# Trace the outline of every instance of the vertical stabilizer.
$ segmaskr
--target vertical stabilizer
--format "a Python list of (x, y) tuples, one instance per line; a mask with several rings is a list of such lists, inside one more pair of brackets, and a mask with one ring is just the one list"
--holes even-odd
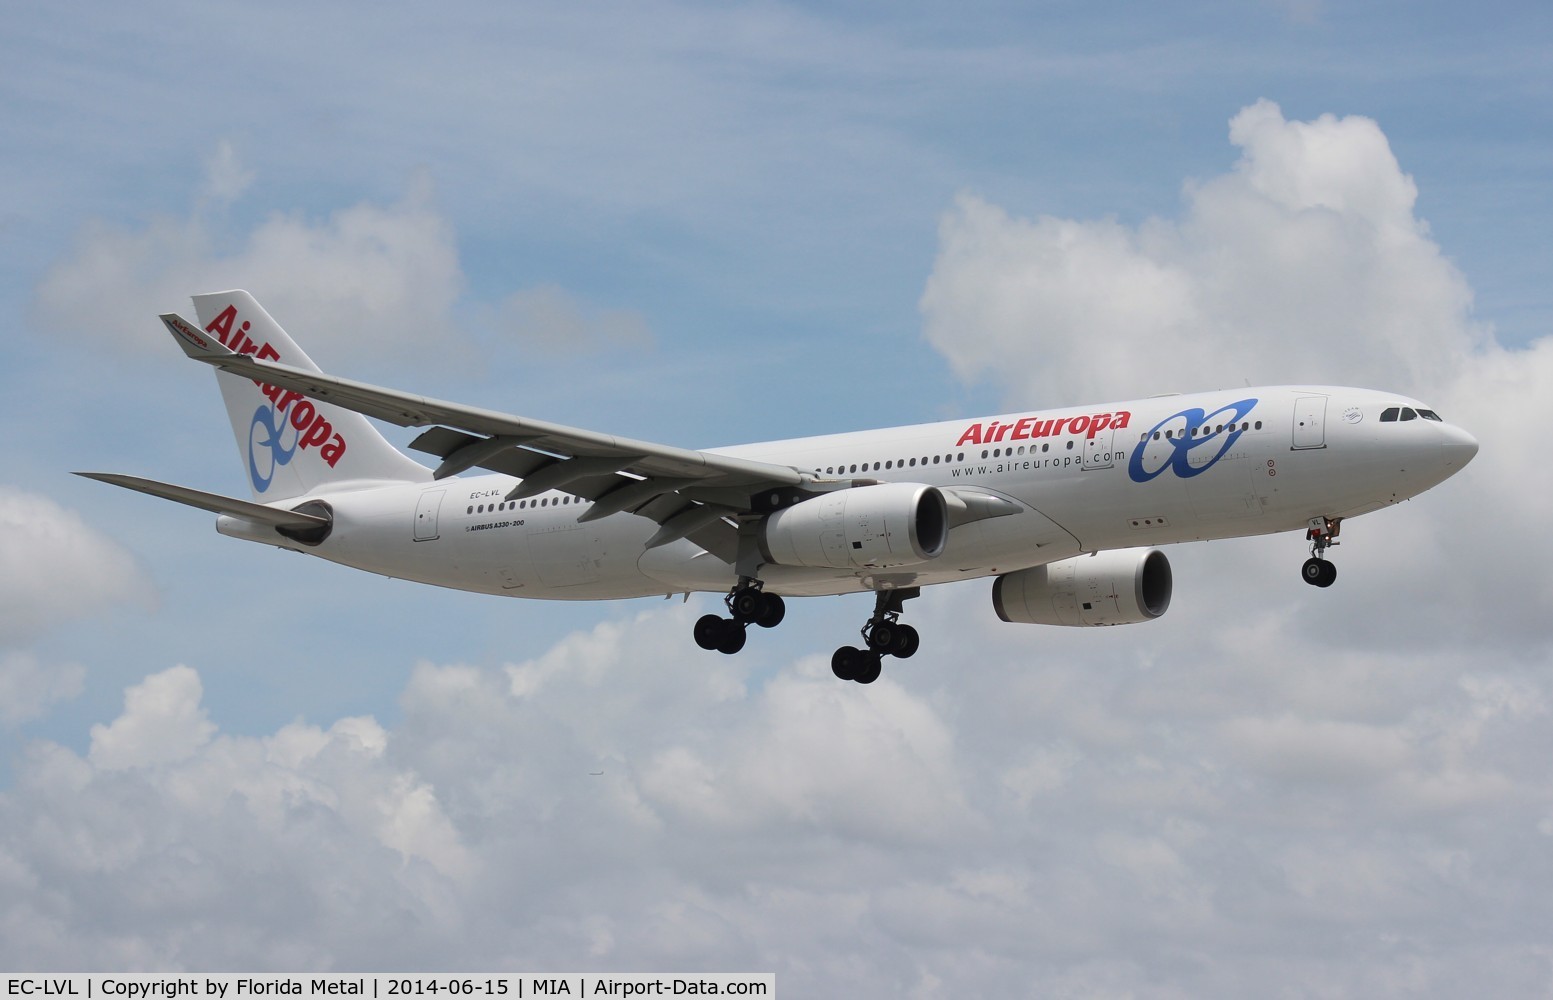
[[(336, 484), (430, 481), (431, 472), (393, 447), (364, 415), (226, 372), (215, 372), (255, 500), (266, 503), (293, 498)], [(234, 290), (193, 296), (200, 327), (232, 351), (310, 371), (321, 371), (247, 291)]]

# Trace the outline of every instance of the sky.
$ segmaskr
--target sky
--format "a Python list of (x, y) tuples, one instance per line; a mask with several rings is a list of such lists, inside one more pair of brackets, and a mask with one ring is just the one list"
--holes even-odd
[[(446, 5), (84, 3), (8, 11), (0, 51), (0, 408), (12, 428), (0, 448), (0, 968), (39, 971), (309, 970), (774, 971), (784, 996), (1544, 996), (1553, 990), (1553, 589), (1541, 428), (1552, 425), (1553, 9), (1531, 4), (1265, 2), (1173, 4), (450, 4)], [(1160, 621), (1098, 631), (1003, 625), (983, 581), (933, 589), (907, 607), (923, 648), (868, 687), (834, 681), (827, 659), (867, 618), (866, 596), (791, 601), (786, 621), (729, 658), (696, 649), (690, 627), (717, 599), (545, 605), (421, 588), (217, 536), (210, 516), (69, 475), (111, 470), (241, 495), (243, 475), (213, 380), (172, 348), (155, 317), (201, 291), (248, 288), (325, 369), (406, 390), (675, 445), (701, 447), (1202, 389), (1293, 382), (1365, 385), (1423, 398), (1483, 445), (1466, 471), (1412, 502), (1345, 524), (1335, 588), (1305, 587), (1299, 534), (1172, 547), (1176, 597)]]

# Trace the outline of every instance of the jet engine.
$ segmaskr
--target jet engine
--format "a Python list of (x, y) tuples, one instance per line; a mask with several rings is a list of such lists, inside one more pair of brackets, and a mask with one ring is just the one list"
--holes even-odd
[(993, 604), (998, 615), (1004, 622), (1086, 627), (1139, 623), (1160, 617), (1168, 609), (1173, 587), (1172, 572), (1167, 557), (1157, 549), (1122, 549), (1084, 555), (999, 576), (993, 587)]
[(911, 565), (935, 559), (944, 551), (949, 531), (947, 502), (936, 486), (909, 483), (887, 483), (841, 490), (810, 499), (769, 515), (761, 526), (760, 542), (763, 555), (768, 562), (790, 566), (849, 569)]

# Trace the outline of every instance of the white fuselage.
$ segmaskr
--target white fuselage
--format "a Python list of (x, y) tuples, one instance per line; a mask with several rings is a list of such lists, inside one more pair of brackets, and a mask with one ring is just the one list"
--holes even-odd
[[(1407, 398), (1370, 390), (1329, 387), (1263, 387), (1157, 398), (712, 449), (713, 453), (790, 466), (828, 480), (920, 483), (1002, 497), (1017, 504), (1019, 512), (954, 526), (941, 556), (924, 563), (887, 569), (821, 569), (765, 565), (760, 572), (768, 590), (785, 595), (819, 595), (932, 584), (996, 575), (1088, 552), (1298, 530), (1315, 518), (1350, 518), (1408, 499), (1459, 471), (1477, 449), (1471, 437)], [(726, 592), (736, 581), (735, 567), (685, 539), (647, 549), (658, 524), (627, 512), (580, 523), (587, 501), (555, 491), (516, 502), (503, 499), (517, 480), (503, 475), (470, 475), (428, 483), (363, 486), (313, 495), (333, 508), (333, 531), (317, 546), (292, 543), (230, 516), (219, 521), (223, 533), (265, 541), (380, 574), (476, 592), (544, 599), (614, 599), (694, 591)], [(1430, 416), (1397, 419), (1398, 409)]]

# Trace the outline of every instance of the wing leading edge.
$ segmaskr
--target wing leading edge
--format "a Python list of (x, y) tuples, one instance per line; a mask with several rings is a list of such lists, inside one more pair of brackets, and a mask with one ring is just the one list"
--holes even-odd
[(791, 467), (629, 439), (421, 396), (336, 376), (273, 363), (230, 350), (177, 314), (162, 314), (161, 319), (187, 356), (220, 369), (402, 426), (428, 428), (410, 446), (443, 460), (433, 475), (439, 480), (477, 467), (522, 479), (507, 496), (514, 500), (555, 489), (593, 501), (579, 519), (588, 520), (627, 510), (650, 518), (661, 526), (651, 544), (660, 545), (685, 537), (731, 562), (738, 546), (735, 526), (724, 519), (755, 510), (762, 496), (776, 492), (792, 503), (792, 491), (814, 480)]

